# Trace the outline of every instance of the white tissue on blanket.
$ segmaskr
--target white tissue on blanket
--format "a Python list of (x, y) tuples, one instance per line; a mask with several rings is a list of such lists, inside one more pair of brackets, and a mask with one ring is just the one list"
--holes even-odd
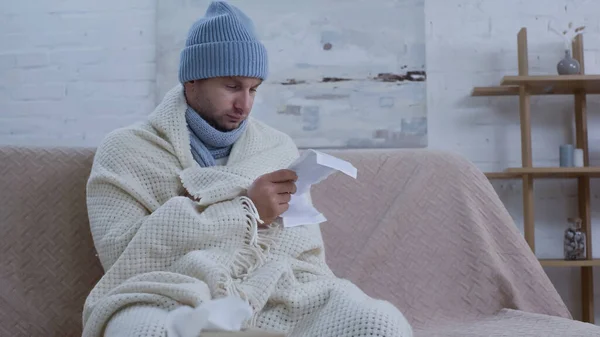
[(168, 315), (166, 324), (168, 337), (195, 337), (200, 336), (201, 331), (240, 331), (242, 327), (243, 322), (252, 317), (252, 309), (248, 303), (237, 297), (226, 297), (206, 302), (196, 308), (192, 308), (188, 306), (183, 306), (172, 311)]
[(325, 179), (335, 171), (339, 171), (356, 179), (357, 175), (357, 170), (353, 165), (348, 162), (325, 153), (311, 149), (305, 151), (297, 160), (288, 167), (288, 169), (295, 171), (299, 178), (296, 183), (297, 191), (291, 198), (288, 210), (281, 215), (281, 219), (284, 227), (291, 227), (295, 226), (321, 223), (327, 220), (310, 202), (308, 198), (308, 194), (312, 185), (317, 184)]

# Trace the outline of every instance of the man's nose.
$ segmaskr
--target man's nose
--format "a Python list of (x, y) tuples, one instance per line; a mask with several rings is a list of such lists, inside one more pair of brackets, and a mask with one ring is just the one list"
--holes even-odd
[(250, 110), (252, 106), (253, 98), (249, 92), (245, 92), (240, 93), (236, 100), (235, 108), (240, 111), (244, 113), (248, 113)]

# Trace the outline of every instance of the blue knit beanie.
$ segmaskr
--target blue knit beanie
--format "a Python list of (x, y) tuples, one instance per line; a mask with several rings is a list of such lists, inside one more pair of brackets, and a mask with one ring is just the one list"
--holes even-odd
[(185, 46), (181, 53), (179, 76), (179, 80), (182, 84), (188, 81), (215, 77), (230, 76), (239, 76), (259, 78), (264, 80), (268, 73), (268, 61), (266, 48), (256, 37), (252, 20), (236, 7), (223, 1), (214, 1), (209, 6), (204, 17), (195, 22), (189, 31)]

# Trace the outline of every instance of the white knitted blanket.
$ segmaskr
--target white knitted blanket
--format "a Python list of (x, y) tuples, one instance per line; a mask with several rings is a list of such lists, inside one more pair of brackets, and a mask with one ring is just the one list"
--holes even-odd
[(106, 273), (87, 298), (83, 311), (84, 336), (102, 336), (110, 322), (111, 333), (133, 336), (165, 336), (165, 319), (168, 312), (182, 306), (196, 307), (207, 300), (232, 295), (246, 299), (253, 309), (253, 317), (244, 326), (282, 332), (290, 336), (412, 336), (411, 329), (401, 312), (387, 302), (370, 298), (348, 281), (336, 278), (326, 264), (319, 226), (257, 228), (261, 219), (251, 200), (244, 196), (244, 192), (258, 176), (287, 166), (298, 157), (298, 150), (288, 136), (254, 119), (249, 119), (248, 128), (232, 149), (227, 165), (203, 168), (195, 163), (191, 154), (184, 113), (186, 105), (182, 87), (178, 86), (168, 93), (146, 122), (111, 132), (98, 147), (88, 184), (88, 208), (91, 230), (99, 257)]

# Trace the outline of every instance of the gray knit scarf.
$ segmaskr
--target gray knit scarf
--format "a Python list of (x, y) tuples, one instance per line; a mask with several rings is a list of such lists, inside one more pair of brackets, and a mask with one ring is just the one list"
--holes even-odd
[(232, 146), (242, 134), (246, 127), (246, 120), (243, 121), (237, 129), (226, 132), (219, 131), (209, 124), (194, 110), (188, 106), (186, 113), (186, 119), (190, 135), (190, 139), (191, 149), (193, 157), (198, 164), (203, 167), (207, 167), (217, 165), (215, 160), (229, 156)]

